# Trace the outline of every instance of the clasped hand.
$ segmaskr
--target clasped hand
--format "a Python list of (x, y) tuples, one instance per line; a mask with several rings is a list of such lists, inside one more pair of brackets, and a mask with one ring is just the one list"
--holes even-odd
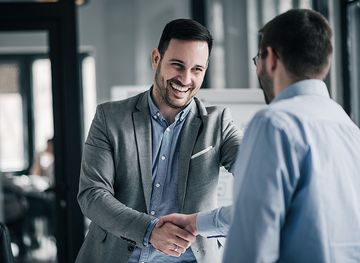
[(154, 248), (167, 255), (172, 256), (178, 257), (182, 255), (190, 246), (194, 241), (197, 233), (196, 230), (196, 214), (189, 215), (177, 214), (171, 214), (159, 218), (159, 220), (152, 232), (150, 239), (150, 242)]

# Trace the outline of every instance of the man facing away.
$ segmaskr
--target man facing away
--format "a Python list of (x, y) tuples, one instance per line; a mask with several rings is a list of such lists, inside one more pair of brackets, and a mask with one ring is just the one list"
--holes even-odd
[(217, 207), (217, 184), (219, 176), (219, 167), (222, 166), (231, 171), (240, 143), (240, 135), (233, 123), (228, 109), (216, 107), (206, 107), (195, 97), (201, 86), (207, 68), (212, 45), (212, 37), (207, 29), (195, 21), (188, 19), (178, 19), (168, 23), (164, 29), (157, 49), (153, 50), (151, 56), (152, 67), (155, 72), (155, 81), (149, 90), (134, 97), (121, 101), (105, 103), (98, 106), (84, 149), (79, 187), (78, 201), (83, 212), (92, 222), (89, 227), (89, 231), (77, 258), (77, 262), (214, 262), (221, 261), (219, 249), (221, 245), (216, 238), (212, 239), (198, 237), (171, 223), (166, 223), (161, 227), (155, 227), (158, 217), (171, 213), (193, 213)]
[(271, 102), (268, 108), (258, 113), (250, 124), (239, 155), (239, 162), (236, 168), (239, 175), (235, 189), (235, 198), (233, 223), (228, 236), (224, 262), (312, 262), (316, 263), (329, 262), (360, 262), (360, 131), (340, 106), (330, 98), (327, 88), (323, 80), (329, 71), (333, 48), (331, 43), (332, 31), (326, 19), (316, 11), (295, 9), (278, 16), (269, 22), (259, 31), (261, 38), (259, 51), (254, 60), (258, 77), (267, 101)]
[[(300, 263), (309, 262), (315, 263), (336, 262), (343, 263), (360, 262), (360, 131), (339, 105), (330, 98), (327, 88), (323, 80), (328, 73), (333, 50), (331, 42), (332, 32), (325, 18), (313, 10), (293, 9), (276, 17), (265, 25), (259, 32), (261, 37), (258, 54), (254, 59), (259, 80), (269, 106), (255, 115), (246, 130), (234, 170), (235, 177), (233, 219), (226, 242), (223, 262), (227, 263), (282, 262)], [(194, 234), (201, 223), (196, 221), (197, 214), (185, 215), (171, 215), (162, 219), (159, 223), (172, 221), (184, 227)], [(218, 222), (214, 216), (210, 221)], [(213, 211), (210, 215), (219, 214)]]

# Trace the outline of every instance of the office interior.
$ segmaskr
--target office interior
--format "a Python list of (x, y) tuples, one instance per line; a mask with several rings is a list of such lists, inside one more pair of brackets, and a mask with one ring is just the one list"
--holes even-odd
[[(222, 104), (230, 107), (236, 123), (243, 129), (250, 118), (264, 103), (252, 60), (258, 50), (257, 30), (274, 16), (292, 8), (310, 8), (322, 13), (329, 21), (334, 31), (334, 53), (331, 70), (326, 80), (331, 95), (345, 110), (356, 124), (360, 125), (360, 0), (151, 0), (0, 0), (0, 222), (4, 222), (10, 233), (12, 250), (16, 262), (74, 262), (87, 230), (88, 221), (82, 214), (76, 200), (82, 149), (97, 104), (107, 101), (125, 98), (150, 87), (154, 76), (150, 63), (150, 51), (157, 45), (162, 29), (167, 22), (176, 18), (193, 18), (209, 28), (215, 38), (208, 71), (199, 95), (207, 104)], [(231, 184), (225, 179), (219, 186), (219, 196), (224, 204), (231, 203)], [(52, 177), (39, 176), (34, 167), (37, 160)], [(53, 148), (44, 156), (40, 155), (47, 147), (49, 138)]]

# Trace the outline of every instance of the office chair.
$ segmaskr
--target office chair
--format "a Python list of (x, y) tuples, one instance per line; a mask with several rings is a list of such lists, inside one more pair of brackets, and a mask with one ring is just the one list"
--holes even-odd
[(5, 225), (6, 224), (4, 224), (0, 222), (0, 262), (7, 263), (14, 263), (14, 260), (11, 248), (11, 245), (9, 233)]

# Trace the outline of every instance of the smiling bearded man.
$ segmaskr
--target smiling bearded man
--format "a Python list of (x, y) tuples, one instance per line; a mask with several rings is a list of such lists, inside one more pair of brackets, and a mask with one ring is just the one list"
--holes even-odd
[(145, 262), (221, 262), (221, 241), (216, 238), (196, 237), (191, 233), (171, 223), (166, 223), (161, 226), (155, 226), (160, 216), (172, 213), (195, 213), (217, 208), (217, 185), (219, 178), (219, 169), (222, 165), (231, 172), (240, 143), (240, 134), (233, 122), (228, 109), (220, 107), (206, 107), (195, 96), (201, 87), (207, 67), (212, 46), (212, 38), (208, 30), (196, 21), (188, 19), (177, 19), (167, 24), (164, 29), (158, 47), (151, 52), (151, 61), (155, 76), (153, 86), (145, 92), (122, 101), (110, 102), (99, 105), (84, 147), (79, 187), (78, 201), (83, 212), (91, 221), (88, 234), (78, 255), (77, 262), (118, 262), (122, 263)]

